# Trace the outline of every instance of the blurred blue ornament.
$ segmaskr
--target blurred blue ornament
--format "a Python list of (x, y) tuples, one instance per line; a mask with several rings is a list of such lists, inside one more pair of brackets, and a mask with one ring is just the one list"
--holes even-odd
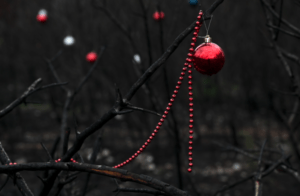
[(198, 4), (198, 0), (189, 0), (190, 5), (197, 5)]

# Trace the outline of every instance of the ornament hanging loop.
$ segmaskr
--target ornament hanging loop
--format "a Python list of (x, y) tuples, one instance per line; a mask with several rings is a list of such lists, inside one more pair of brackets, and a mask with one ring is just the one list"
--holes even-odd
[(204, 42), (207, 43), (211, 43), (212, 40), (210, 36), (208, 35), (207, 34), (204, 38)]

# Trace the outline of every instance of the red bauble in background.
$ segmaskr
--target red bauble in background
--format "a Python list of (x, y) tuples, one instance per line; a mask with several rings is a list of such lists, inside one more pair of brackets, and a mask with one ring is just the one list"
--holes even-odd
[(195, 50), (194, 57), (193, 55), (193, 60), (194, 68), (201, 73), (207, 75), (212, 75), (218, 73), (222, 68), (225, 62), (225, 56), (223, 50), (216, 44), (211, 42), (211, 38), (207, 35), (205, 38), (205, 42), (198, 46)]
[(161, 11), (160, 14), (160, 18), (161, 20), (164, 19), (165, 15), (164, 12)]
[(86, 60), (91, 63), (95, 62), (97, 58), (97, 54), (95, 52), (91, 52), (86, 55)]
[(46, 22), (48, 18), (46, 14), (38, 14), (37, 17), (37, 21), (42, 22), (40, 23), (45, 23)]
[(165, 15), (164, 12), (160, 12), (156, 11), (155, 13), (154, 11), (153, 18), (154, 20), (158, 21), (164, 19)]

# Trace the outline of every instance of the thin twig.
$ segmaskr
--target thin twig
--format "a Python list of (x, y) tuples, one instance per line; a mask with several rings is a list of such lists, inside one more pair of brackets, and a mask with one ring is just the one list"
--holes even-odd
[(37, 87), (37, 85), (43, 80), (40, 78), (38, 79), (28, 87), (28, 89), (18, 98), (10, 104), (7, 107), (0, 111), (0, 118), (4, 117), (6, 115), (12, 111), (15, 108), (21, 104), (25, 102), (26, 98), (32, 94), (38, 92), (38, 91), (53, 87), (66, 85), (68, 83), (56, 83), (40, 87)]
[[(52, 61), (46, 58), (44, 58), (44, 59), (48, 65), (48, 66), (54, 77), (57, 83), (61, 83), (61, 81), (55, 69), (54, 68), (53, 64), (52, 66)], [(63, 91), (67, 92), (70, 90), (64, 86), (61, 86), (62, 90), (65, 90)]]
[(299, 34), (300, 34), (300, 29), (299, 29), (284, 19), (282, 18), (280, 18), (279, 14), (274, 10), (268, 2), (265, 1), (267, 0), (261, 0), (265, 5), (265, 6), (273, 15), (279, 19), (281, 19), (282, 23), (283, 23), (290, 28)]
[[(97, 158), (97, 154), (99, 153), (101, 147), (102, 133), (104, 131), (101, 131), (95, 142), (93, 149), (92, 155), (90, 161), (90, 163), (94, 164), (95, 163)], [(80, 195), (84, 196), (87, 192), (89, 182), (91, 174), (92, 173), (88, 173), (86, 176), (85, 184), (84, 185), (82, 190), (82, 194)]]
[(272, 28), (278, 30), (277, 32), (281, 31), (282, 32), (293, 37), (300, 39), (300, 34), (296, 34), (294, 33), (283, 29), (270, 24), (268, 24), (266, 25)]
[[(26, 182), (19, 172), (12, 172), (10, 173), (6, 173), (10, 176), (9, 177), (13, 179), (19, 190), (23, 196), (34, 196), (30, 189), (29, 188)], [(11, 161), (5, 151), (3, 147), (1, 141), (0, 144), (0, 160), (3, 165), (8, 165), (12, 162)]]
[(126, 107), (130, 109), (131, 109), (144, 112), (156, 115), (161, 117), (162, 115), (163, 114), (157, 113), (157, 112), (146, 109), (139, 107), (129, 104), (126, 106)]
[(68, 148), (68, 143), (71, 130), (72, 129), (68, 128), (65, 130), (63, 145), (63, 154), (65, 154), (67, 152)]
[(258, 161), (258, 169), (257, 173), (254, 178), (255, 182), (254, 180), (255, 186), (255, 196), (261, 196), (262, 194), (262, 188), (263, 184), (261, 179), (262, 177), (262, 165), (261, 167), (262, 161), (261, 162), (263, 154), (263, 153), (265, 145), (267, 140), (265, 139), (261, 148), (260, 155)]
[(53, 161), (53, 158), (50, 153), (46, 147), (43, 143), (42, 141), (41, 144), (43, 148), (46, 152), (48, 156), (49, 160), (49, 161)]
[(4, 187), (5, 187), (8, 182), (10, 177), (9, 176), (8, 174), (5, 181), (3, 184), (0, 188), (0, 193)]
[(277, 40), (279, 33), (281, 22), (282, 15), (283, 9), (283, 0), (280, 0), (280, 6), (279, 17), (278, 21), (277, 30), (275, 33), (275, 37), (274, 40)]
[(88, 79), (91, 75), (95, 69), (98, 63), (98, 62), (101, 58), (104, 52), (105, 48), (106, 47), (101, 47), (101, 50), (98, 55), (99, 56), (96, 61), (90, 69), (86, 75), (79, 84), (73, 94), (75, 94), (72, 96), (74, 96), (80, 91), (83, 86), (87, 81)]
[[(143, 17), (144, 21), (143, 22), (145, 30), (146, 37), (147, 43), (148, 56), (149, 60), (149, 65), (153, 64), (152, 63), (152, 51), (150, 37), (150, 32), (148, 22), (147, 12), (146, 8), (144, 4), (144, 0), (139, 0), (140, 5), (143, 13)], [(159, 9), (158, 11), (160, 11)]]

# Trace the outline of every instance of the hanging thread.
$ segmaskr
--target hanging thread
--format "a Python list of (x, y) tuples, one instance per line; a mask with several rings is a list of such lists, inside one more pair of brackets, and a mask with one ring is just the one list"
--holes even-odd
[(203, 15), (203, 17), (204, 21), (203, 19), (204, 23), (206, 30), (206, 35), (208, 35), (209, 27), (210, 29), (211, 22), (213, 18), (213, 15), (211, 15), (211, 19), (210, 19), (208, 28), (207, 28), (205, 20)]

